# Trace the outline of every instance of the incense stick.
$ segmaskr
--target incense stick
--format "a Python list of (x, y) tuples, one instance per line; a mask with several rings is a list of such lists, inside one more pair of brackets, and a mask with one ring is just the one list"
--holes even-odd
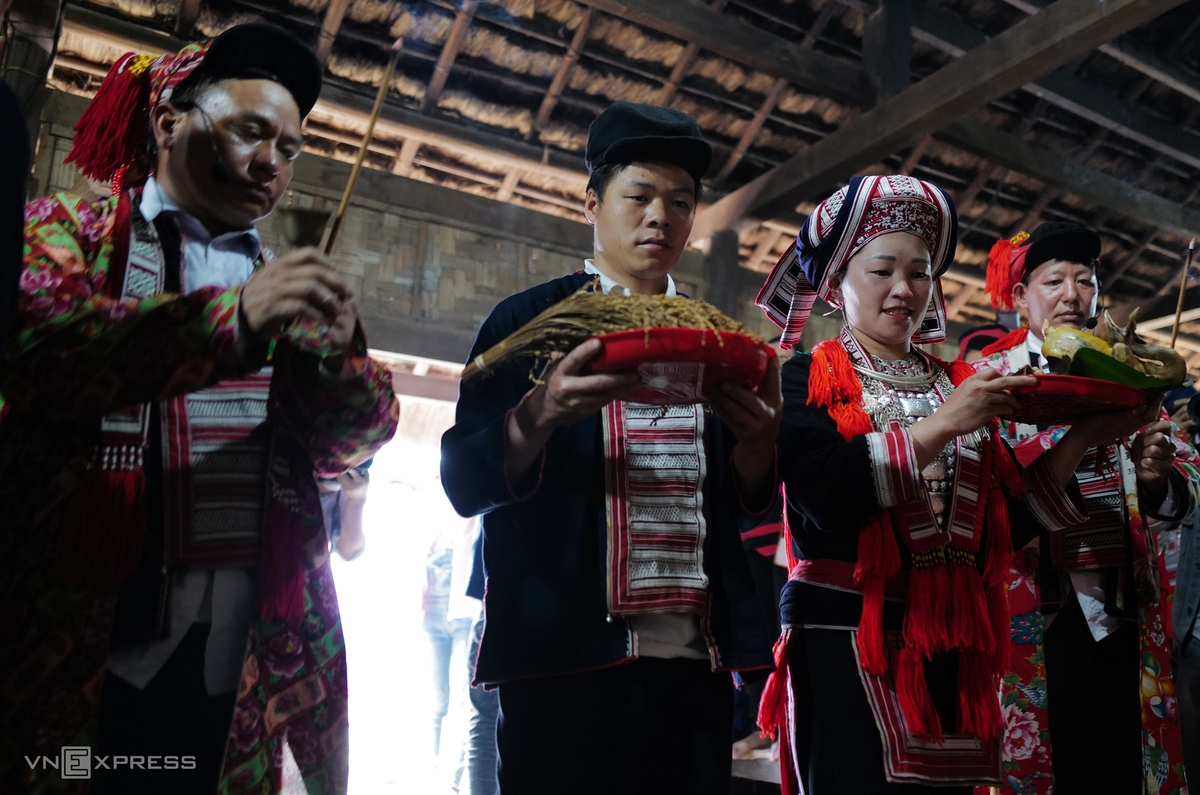
[(1187, 282), (1197, 238), (1193, 237), (1190, 241), (1188, 247), (1184, 265), (1182, 270), (1176, 311), (1170, 341), (1170, 347), (1174, 348), (1179, 330), (1184, 302)]
[(367, 124), (366, 130), (349, 178), (334, 218), (333, 223), (324, 251), (327, 256), (331, 253), (337, 237), (371, 140), (373, 136), (373, 131), (391, 82), (401, 51), (403, 39), (399, 37), (392, 45), (393, 53), (388, 63)]

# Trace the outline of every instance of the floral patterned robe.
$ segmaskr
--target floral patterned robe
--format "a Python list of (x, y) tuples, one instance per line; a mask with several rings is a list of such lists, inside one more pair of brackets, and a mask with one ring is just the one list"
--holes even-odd
[[(86, 470), (99, 434), (101, 416), (111, 408), (172, 397), (259, 369), (265, 362), (243, 361), (235, 343), (238, 289), (204, 288), (184, 295), (162, 294), (138, 302), (115, 300), (108, 274), (124, 269), (114, 260), (129, 249), (115, 198), (91, 204), (67, 194), (56, 194), (27, 205), (25, 262), (17, 327), (7, 340), (7, 367), (0, 375), (0, 392), (7, 403), (0, 424), (0, 699), (0, 792), (86, 792), (88, 780), (65, 780), (54, 771), (31, 770), (23, 756), (58, 757), (60, 746), (95, 746), (95, 723), (116, 599), (114, 588), (67, 583), (51, 574), (69, 500)], [(268, 416), (273, 443), (265, 521), (287, 521), (304, 533), (304, 618), (291, 624), (257, 616), (251, 630), (220, 786), (221, 793), (274, 793), (280, 791), (285, 739), (311, 795), (345, 792), (348, 773), (346, 656), (314, 474), (333, 476), (368, 458), (393, 435), (399, 411), (386, 372), (366, 358), (365, 340), (359, 328), (349, 357), (351, 374), (344, 379), (321, 368), (318, 359), (283, 341), (274, 346)]]
[[(1138, 616), (1142, 666), (1141, 681), (1144, 795), (1180, 795), (1187, 792), (1170, 657), (1169, 625), (1173, 594), (1157, 544), (1138, 505), (1138, 488), (1126, 449), (1118, 452), (1124, 478), (1124, 493), (1133, 560), (1130, 568), (1139, 596)], [(1006, 782), (999, 792), (1014, 795), (1051, 795), (1054, 791), (1043, 641), (1042, 593), (1038, 576), (1040, 561), (1036, 543), (1014, 553), (1008, 599), (1012, 618), (1010, 671), (1003, 681), (1001, 694), (1006, 733), (1002, 756), (1002, 772)], [(1009, 422), (1000, 427), (1020, 460), (1028, 461), (1055, 444), (1067, 430), (1062, 425), (1045, 429)], [(1188, 491), (1178, 496), (1193, 511), (1200, 496), (1200, 459), (1187, 438), (1177, 432), (1175, 469), (1187, 479)], [(989, 365), (1007, 374), (1030, 364), (1024, 341), (1020, 345), (975, 363)]]

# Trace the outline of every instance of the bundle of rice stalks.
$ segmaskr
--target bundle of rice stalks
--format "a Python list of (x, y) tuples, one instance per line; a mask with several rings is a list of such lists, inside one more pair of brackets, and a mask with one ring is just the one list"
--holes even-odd
[[(477, 357), (463, 370), (462, 381), (467, 384), (488, 376), (502, 364), (516, 358), (549, 359), (554, 354), (568, 352), (590, 338), (613, 332), (646, 329), (648, 342), (650, 328), (693, 328), (741, 334), (761, 344), (764, 340), (707, 302), (681, 297), (635, 295), (623, 296), (596, 293), (590, 284), (546, 310), (505, 339)], [(718, 335), (718, 344), (723, 344)]]

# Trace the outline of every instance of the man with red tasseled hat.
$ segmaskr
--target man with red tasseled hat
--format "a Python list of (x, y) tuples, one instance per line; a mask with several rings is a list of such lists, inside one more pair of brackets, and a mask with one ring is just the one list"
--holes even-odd
[[(92, 203), (63, 192), (31, 202), (26, 209), (25, 250), (18, 319), (8, 338), (0, 386), (6, 413), (0, 421), (0, 588), (5, 604), (0, 666), (0, 792), (277, 793), (285, 765), (296, 767), (310, 792), (337, 793), (347, 789), (347, 695), (345, 653), (315, 477), (334, 477), (369, 458), (395, 432), (398, 410), (387, 374), (369, 360), (352, 293), (330, 260), (310, 247), (276, 258), (262, 247), (254, 225), (273, 210), (287, 187), (302, 144), (300, 125), (321, 91), (321, 67), (308, 45), (279, 28), (250, 23), (168, 56), (126, 54), (115, 63), (79, 122), (71, 158), (89, 178), (113, 184), (112, 198)], [(31, 762), (44, 758), (62, 760), (59, 770)]]
[[(1089, 511), (1088, 523), (1068, 530), (1047, 532), (1014, 556), (1009, 594), (1013, 614), (1010, 665), (1001, 693), (1007, 728), (1004, 757), (1007, 780), (1003, 793), (1112, 793), (1116, 795), (1167, 795), (1186, 785), (1170, 658), (1170, 589), (1150, 525), (1157, 520), (1178, 521), (1193, 511), (1200, 490), (1197, 452), (1186, 438), (1172, 431), (1166, 413), (1122, 444), (1091, 449), (1075, 473)], [(1096, 233), (1073, 223), (1053, 222), (996, 244), (990, 253), (986, 284), (995, 308), (1020, 310), (1027, 322), (983, 350), (982, 362), (1008, 374), (1029, 366), (1044, 371), (1047, 359), (1041, 354), (1043, 324), (1084, 329), (1096, 313), (1101, 240)], [(1027, 463), (1064, 436), (1066, 426), (1041, 427), (1010, 422), (1000, 426), (1021, 462)]]

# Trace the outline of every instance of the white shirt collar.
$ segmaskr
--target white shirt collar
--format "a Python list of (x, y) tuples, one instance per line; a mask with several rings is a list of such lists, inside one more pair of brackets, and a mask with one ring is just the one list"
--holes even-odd
[[(601, 291), (606, 294), (615, 294), (631, 295), (631, 291), (608, 276), (595, 267), (594, 260), (589, 258), (584, 260), (585, 268), (585, 273), (599, 275)], [(676, 287), (672, 278), (668, 273), (666, 289), (664, 295), (666, 297), (675, 297), (677, 293)]]
[(217, 244), (218, 248), (236, 249), (248, 256), (252, 260), (257, 259), (263, 247), (257, 229), (236, 230), (213, 237), (198, 219), (178, 207), (157, 182), (152, 175), (143, 187), (139, 209), (146, 222), (152, 222), (160, 213), (171, 213), (180, 225), (181, 232), (186, 236), (207, 246)]

